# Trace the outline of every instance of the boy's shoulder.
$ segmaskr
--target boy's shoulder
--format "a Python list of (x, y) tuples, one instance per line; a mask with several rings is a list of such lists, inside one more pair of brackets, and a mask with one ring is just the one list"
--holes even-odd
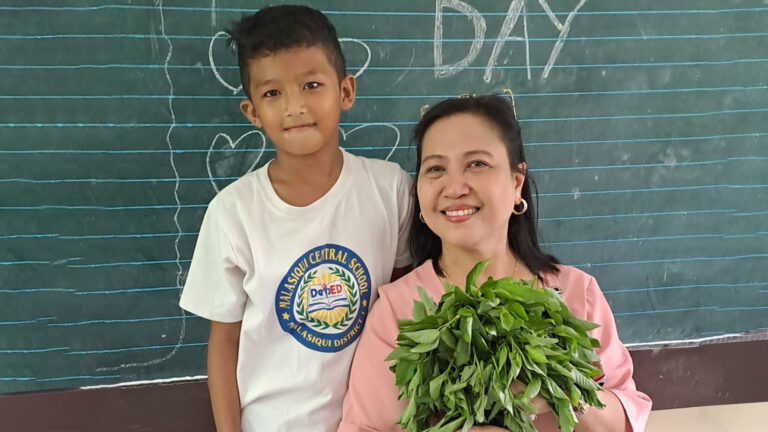
[(400, 177), (407, 177), (407, 173), (397, 163), (385, 160), (356, 155), (346, 152), (346, 159), (359, 168), (353, 170), (353, 174), (359, 175), (363, 174), (378, 178), (394, 180)]
[(242, 176), (233, 182), (219, 190), (210, 202), (208, 206), (209, 212), (221, 213), (235, 215), (233, 211), (239, 208), (246, 207), (255, 200), (256, 191), (258, 187), (258, 179), (262, 169), (266, 169), (266, 164), (265, 166)]

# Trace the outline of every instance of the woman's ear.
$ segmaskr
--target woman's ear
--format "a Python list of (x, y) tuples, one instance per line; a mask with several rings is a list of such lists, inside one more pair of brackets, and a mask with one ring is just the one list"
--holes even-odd
[(257, 114), (255, 107), (250, 99), (245, 99), (240, 102), (240, 107), (241, 111), (244, 115), (252, 124), (258, 128), (262, 128), (262, 123), (260, 119)]
[(516, 199), (516, 201), (522, 198), (522, 188), (524, 184), (527, 173), (527, 166), (525, 162), (521, 162), (521, 163), (517, 165), (517, 170), (513, 171), (513, 177)]

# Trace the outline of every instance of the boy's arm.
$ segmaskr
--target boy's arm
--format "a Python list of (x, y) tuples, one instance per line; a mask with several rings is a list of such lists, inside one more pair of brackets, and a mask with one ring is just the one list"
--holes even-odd
[(241, 411), (237, 378), (237, 366), (241, 321), (230, 323), (210, 321), (211, 326), (209, 338), (207, 360), (208, 385), (216, 428), (217, 432), (239, 432), (241, 424)]

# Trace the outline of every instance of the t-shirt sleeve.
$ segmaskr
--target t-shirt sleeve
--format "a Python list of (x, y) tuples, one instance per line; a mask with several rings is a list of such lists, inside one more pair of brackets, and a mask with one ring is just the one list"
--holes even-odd
[(225, 231), (225, 216), (215, 198), (208, 207), (199, 233), (188, 276), (181, 295), (180, 306), (184, 309), (206, 319), (223, 322), (236, 322), (242, 320), (246, 299), (243, 283), (245, 271), (239, 264), (230, 241)]
[(397, 188), (398, 212), (398, 242), (394, 268), (400, 268), (412, 265), (412, 258), (410, 255), (408, 247), (408, 237), (412, 215), (411, 191), (412, 179), (404, 170), (399, 169), (399, 179)]
[(398, 390), (394, 382), (394, 375), (389, 369), (390, 362), (384, 359), (395, 349), (397, 333), (397, 319), (391, 302), (385, 292), (375, 304), (367, 320), (359, 343), (356, 349), (350, 372), (349, 385), (343, 404), (343, 416), (338, 432), (401, 431), (395, 424), (406, 404), (398, 400)]
[(591, 335), (599, 340), (601, 347), (595, 350), (600, 359), (605, 377), (604, 389), (613, 392), (621, 402), (634, 432), (643, 432), (651, 409), (652, 402), (647, 395), (637, 390), (633, 377), (633, 363), (628, 351), (619, 339), (613, 315), (609, 305), (594, 278), (591, 278), (587, 289), (587, 305), (588, 309), (587, 320), (600, 324), (600, 327), (592, 331)]

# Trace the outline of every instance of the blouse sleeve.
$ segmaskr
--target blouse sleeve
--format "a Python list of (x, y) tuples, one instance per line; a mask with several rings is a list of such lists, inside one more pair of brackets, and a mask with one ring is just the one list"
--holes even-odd
[(386, 357), (395, 349), (398, 330), (396, 314), (386, 293), (381, 293), (381, 297), (375, 304), (368, 318), (355, 353), (350, 372), (349, 385), (343, 404), (343, 416), (338, 432), (402, 431), (395, 423), (407, 403), (398, 401), (398, 391), (394, 381), (394, 375), (389, 369), (390, 361), (385, 361)]
[(633, 363), (628, 351), (619, 339), (611, 309), (594, 278), (590, 278), (587, 294), (588, 320), (600, 324), (600, 327), (592, 331), (592, 335), (600, 342), (601, 347), (595, 350), (600, 358), (605, 376), (605, 382), (603, 388), (614, 393), (621, 402), (634, 432), (644, 431), (651, 408), (652, 402), (647, 395), (637, 390), (633, 378)]

